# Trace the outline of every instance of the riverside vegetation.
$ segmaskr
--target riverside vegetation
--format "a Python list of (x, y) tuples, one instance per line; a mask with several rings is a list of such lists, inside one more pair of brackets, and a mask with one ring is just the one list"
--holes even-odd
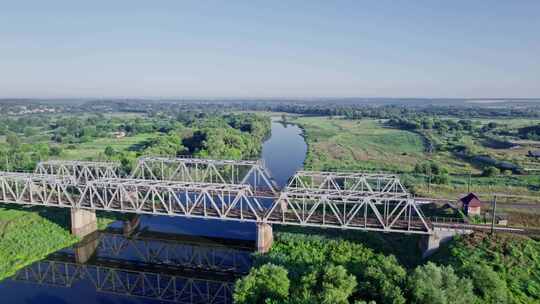
[(458, 238), (429, 260), (415, 265), (403, 265), (396, 256), (374, 251), (357, 241), (327, 236), (323, 233), (316, 235), (277, 233), (275, 242), (269, 254), (256, 256), (256, 265), (247, 276), (237, 282), (234, 297), (236, 303), (326, 303), (330, 304), (363, 303), (419, 303), (423, 304), (486, 303), (540, 303), (540, 242), (531, 239), (502, 235), (494, 237), (479, 233)]

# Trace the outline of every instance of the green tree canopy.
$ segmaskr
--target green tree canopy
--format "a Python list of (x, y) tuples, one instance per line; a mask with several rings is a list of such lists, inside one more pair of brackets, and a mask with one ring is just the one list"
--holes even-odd
[(451, 266), (439, 266), (429, 261), (426, 265), (416, 268), (409, 279), (410, 300), (414, 303), (421, 304), (467, 304), (474, 303), (476, 299), (473, 293), (473, 287), (471, 281), (468, 279), (458, 277)]
[(236, 282), (234, 295), (233, 296), (235, 303), (242, 304), (283, 303), (286, 301), (289, 295), (289, 288), (290, 282), (288, 278), (288, 272), (284, 267), (271, 264), (267, 264), (257, 268), (253, 268), (248, 275)]

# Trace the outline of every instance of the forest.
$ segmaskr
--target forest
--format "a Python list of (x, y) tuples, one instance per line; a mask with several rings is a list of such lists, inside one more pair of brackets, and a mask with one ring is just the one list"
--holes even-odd
[[(416, 252), (409, 249), (399, 252), (395, 255), (376, 249), (384, 238), (377, 240), (370, 236), (352, 236), (348, 238), (323, 232), (305, 234), (281, 232), (270, 252), (256, 257), (256, 265), (247, 276), (237, 281), (234, 297), (236, 303), (323, 303), (327, 304), (368, 303), (419, 303), (423, 304), (486, 303), (538, 303), (540, 299), (540, 242), (528, 238), (505, 235), (492, 236), (480, 233), (457, 238), (428, 260), (406, 263), (401, 261)], [(391, 243), (394, 248), (400, 243)]]

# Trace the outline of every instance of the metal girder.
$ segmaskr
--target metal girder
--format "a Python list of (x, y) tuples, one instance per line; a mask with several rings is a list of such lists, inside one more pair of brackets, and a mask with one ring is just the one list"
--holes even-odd
[(83, 185), (74, 185), (71, 177), (59, 177), (51, 175), (29, 174), (0, 174), (0, 201), (6, 203), (74, 208), (146, 214), (202, 218), (214, 218), (226, 220), (251, 221), (255, 222), (262, 221), (265, 210), (253, 193), (249, 185), (236, 185), (147, 180), (129, 179), (103, 179), (90, 181)]
[(429, 223), (413, 199), (405, 197), (384, 197), (379, 194), (348, 196), (327, 195), (323, 193), (297, 192), (282, 192), (279, 198), (266, 213), (264, 221), (268, 223), (275, 224), (333, 228), (373, 231), (424, 234), (429, 234), (433, 231)]
[(174, 239), (174, 235), (159, 233), (159, 240), (154, 233), (150, 237), (146, 237), (144, 232), (133, 237), (126, 237), (119, 233), (108, 232), (100, 232), (98, 238), (99, 243), (98, 250), (100, 257), (117, 258), (131, 258), (133, 255), (140, 261), (151, 264), (168, 265), (190, 269), (226, 273), (242, 274), (248, 272), (251, 266), (251, 254), (252, 250), (232, 248), (224, 245), (207, 243), (203, 244), (195, 242), (189, 242)]
[(25, 282), (43, 285), (61, 287), (70, 287), (82, 281), (92, 284), (97, 292), (117, 294), (123, 296), (150, 299), (175, 303), (210, 303), (221, 304), (232, 303), (232, 293), (235, 282), (227, 279), (218, 279), (196, 278), (176, 273), (170, 274), (148, 266), (148, 271), (141, 271), (136, 268), (144, 268), (139, 265), (130, 266), (125, 264), (104, 263), (90, 264), (79, 264), (72, 261), (48, 259), (33, 264), (17, 272), (11, 280), (21, 282)]
[(76, 179), (72, 176), (68, 175), (64, 176), (65, 175), (45, 174), (28, 173), (18, 172), (10, 172), (0, 171), (0, 178), (3, 178), (13, 180), (35, 182), (49, 182), (54, 183), (56, 182), (76, 185), (77, 183)]
[(418, 204), (406, 194), (391, 191), (385, 192), (302, 188), (288, 188), (276, 199), (267, 204), (263, 204), (265, 199), (258, 198), (249, 184), (224, 184), (114, 178), (89, 181), (84, 185), (73, 186), (73, 181), (48, 175), (0, 174), (1, 194), (1, 202), (74, 208), (159, 215), (268, 223), (273, 224), (309, 226), (347, 229), (430, 234), (433, 229), (422, 213)]
[(265, 191), (276, 195), (278, 188), (261, 160), (218, 160), (187, 157), (165, 158), (167, 157), (141, 157), (131, 175), (132, 178), (150, 179), (159, 180), (170, 180), (192, 182), (204, 182), (230, 184), (249, 184), (253, 186), (253, 191), (258, 192)]
[(130, 179), (102, 179), (89, 182), (80, 194), (79, 208), (111, 211), (130, 212), (144, 214), (164, 215), (201, 218), (215, 218), (225, 220), (251, 221), (255, 222), (262, 221), (265, 210), (255, 196), (249, 185), (239, 184), (235, 185), (225, 184), (166, 181)]
[(73, 176), (77, 182), (83, 184), (91, 180), (102, 178), (114, 178), (119, 176), (118, 171), (120, 167), (120, 164), (116, 162), (103, 162), (81, 161), (48, 160), (50, 161), (43, 161), (38, 163), (35, 170), (36, 173), (44, 174), (67, 175)]
[(291, 179), (287, 187), (288, 190), (295, 189), (323, 189), (341, 191), (377, 192), (409, 194), (401, 183), (398, 175), (392, 174), (357, 172), (334, 172), (312, 171), (298, 171)]
[(79, 197), (73, 197), (68, 188), (78, 184), (72, 176), (62, 176), (47, 174), (17, 173), (7, 172), (0, 172), (0, 201), (6, 203), (26, 204), (35, 205), (66, 207), (75, 207)]

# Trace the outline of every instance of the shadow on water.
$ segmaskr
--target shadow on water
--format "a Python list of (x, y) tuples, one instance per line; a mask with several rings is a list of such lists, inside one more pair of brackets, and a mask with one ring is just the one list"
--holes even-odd
[(48, 256), (44, 259), (18, 271), (16, 275), (0, 283), (0, 303), (71, 303), (76, 298), (79, 303), (231, 303), (233, 288), (235, 280), (249, 271), (252, 262), (251, 255), (254, 249), (254, 241), (239, 239), (235, 240), (206, 236), (186, 235), (175, 233), (150, 225), (148, 220), (143, 220), (138, 228), (128, 232), (118, 223), (103, 231), (92, 234), (73, 247), (63, 249)]

